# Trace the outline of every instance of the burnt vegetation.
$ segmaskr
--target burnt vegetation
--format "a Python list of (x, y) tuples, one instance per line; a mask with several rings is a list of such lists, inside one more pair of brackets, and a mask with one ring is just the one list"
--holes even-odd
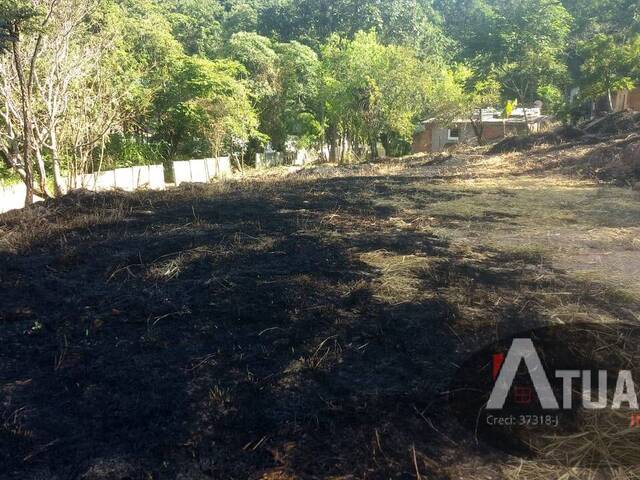
[[(440, 189), (421, 194), (425, 179), (411, 168), (389, 175), (348, 171), (341, 177), (302, 176), (179, 188), (165, 192), (91, 194), (80, 192), (0, 217), (0, 323), (4, 332), (0, 348), (0, 478), (162, 479), (167, 478), (460, 478), (466, 468), (480, 469), (492, 478), (502, 478), (494, 462), (506, 463), (504, 456), (478, 447), (447, 413), (446, 390), (457, 365), (478, 346), (507, 333), (546, 323), (550, 309), (566, 303), (631, 321), (638, 305), (591, 282), (572, 280), (537, 252), (459, 247), (436, 235), (422, 216), (428, 204), (473, 199), (475, 192)], [(483, 223), (516, 221), (515, 215), (487, 210)], [(458, 220), (443, 216), (434, 220), (438, 225)]]

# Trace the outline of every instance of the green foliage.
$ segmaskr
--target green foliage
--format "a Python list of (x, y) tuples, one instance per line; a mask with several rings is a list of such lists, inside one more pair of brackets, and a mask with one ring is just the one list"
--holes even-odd
[(440, 17), (432, 6), (432, 0), (267, 0), (261, 9), (258, 27), (260, 32), (283, 41), (297, 40), (309, 45), (318, 51), (334, 33), (351, 40), (359, 31), (375, 31), (383, 42), (409, 46), (426, 55), (433, 54), (445, 55), (451, 44), (442, 32)]
[[(451, 70), (444, 71), (438, 81), (433, 83), (430, 107), (430, 112), (443, 123), (449, 123), (457, 117), (470, 118), (480, 109), (494, 107), (498, 104), (500, 97), (500, 84), (492, 75), (479, 79), (474, 75), (474, 70), (465, 65), (458, 65)], [(438, 97), (439, 91), (443, 94)]]
[(309, 121), (299, 125), (300, 114), (312, 112), (317, 97), (319, 60), (315, 52), (308, 47), (297, 42), (278, 43), (255, 33), (242, 32), (232, 35), (225, 50), (229, 56), (244, 65), (247, 71), (247, 79), (260, 119), (261, 130), (270, 138), (275, 148), (282, 151), (291, 136), (310, 138), (303, 125), (310, 126)]
[(275, 49), (278, 56), (277, 69), (277, 79), (278, 93), (273, 102), (271, 110), (263, 110), (262, 114), (264, 130), (271, 138), (276, 147), (283, 149), (285, 142), (293, 137), (297, 138), (300, 144), (308, 147), (322, 136), (321, 123), (313, 116), (317, 109), (317, 101), (319, 89), (320, 60), (314, 51), (306, 46), (295, 42), (276, 44)]
[(18, 39), (19, 33), (15, 30), (16, 25), (22, 25), (36, 18), (42, 12), (31, 2), (24, 0), (0, 0), (0, 53), (8, 49), (10, 45)]
[(441, 0), (439, 4), (447, 20), (447, 30), (459, 43), (461, 47), (458, 58), (472, 66), (481, 78), (492, 74), (500, 82), (503, 98), (516, 98), (524, 102), (536, 101), (537, 88), (542, 85), (554, 85), (561, 88), (569, 81), (564, 56), (572, 23), (572, 17), (558, 0)]
[(515, 100), (507, 100), (504, 110), (503, 114), (504, 118), (510, 118), (513, 112), (517, 107), (518, 103), (517, 99), (513, 99)]
[(255, 97), (259, 100), (273, 96), (276, 92), (277, 63), (278, 57), (273, 48), (273, 44), (271, 40), (256, 33), (244, 32), (240, 32), (232, 35), (226, 48), (226, 52), (229, 57), (237, 61), (245, 67), (247, 71), (247, 77)]
[(166, 139), (170, 143), (172, 156), (183, 153), (185, 145), (199, 145), (202, 151), (202, 143), (208, 143), (211, 152), (217, 156), (221, 154), (224, 148), (228, 151), (239, 145), (249, 142), (251, 138), (258, 135), (257, 129), (258, 123), (257, 116), (251, 105), (247, 84), (239, 78), (247, 72), (242, 65), (232, 60), (221, 60), (213, 61), (188, 56), (176, 70), (169, 85), (159, 98), (157, 104), (160, 121), (159, 127), (160, 137)]
[(543, 112), (550, 114), (557, 115), (565, 108), (565, 97), (562, 91), (557, 87), (553, 85), (542, 85), (538, 87), (537, 96), (543, 103)]
[(238, 1), (231, 4), (224, 16), (224, 26), (228, 36), (245, 31), (254, 31), (257, 29), (258, 15), (257, 9), (251, 4), (247, 2)]
[(297, 147), (308, 149), (318, 146), (322, 141), (324, 133), (324, 129), (321, 123), (316, 119), (314, 115), (308, 112), (302, 112), (295, 117), (293, 125), (290, 126), (290, 131), (296, 140)]
[(0, 186), (13, 183), (18, 181), (19, 177), (10, 169), (3, 163), (0, 162)]
[[(69, 58), (54, 67), (57, 40), (64, 38), (63, 21), (42, 27), (46, 6), (53, 6), (53, 18), (76, 0), (0, 0), (0, 60), (11, 68), (11, 46), (18, 25), (25, 57), (43, 32), (42, 56), (35, 64), (38, 83), (62, 81), (60, 75), (69, 76), (63, 111), (55, 120), (61, 167), (80, 168), (95, 157), (119, 165), (141, 164), (180, 157), (232, 154), (239, 158), (269, 142), (279, 151), (293, 144), (305, 148), (329, 147), (335, 155), (339, 145), (358, 157), (375, 152), (380, 141), (391, 154), (405, 153), (416, 124), (428, 117), (446, 123), (458, 118), (473, 118), (478, 109), (506, 105), (505, 114), (518, 103), (528, 106), (536, 100), (543, 100), (546, 111), (568, 119), (581, 105), (567, 105), (565, 94), (569, 87), (580, 85), (583, 99), (596, 100), (614, 90), (640, 85), (640, 7), (635, 0), (127, 0), (100, 0), (76, 21), (82, 25), (69, 44)], [(34, 120), (45, 133), (49, 107), (33, 91)], [(53, 154), (46, 138), (40, 147), (48, 163)], [(73, 145), (80, 130), (84, 139), (82, 153)], [(9, 134), (0, 136), (0, 149), (7, 150)], [(81, 52), (93, 52), (84, 61)], [(100, 150), (107, 137), (106, 153)]]
[(149, 0), (125, 0), (117, 5), (111, 3), (104, 22), (120, 33), (121, 39), (111, 66), (117, 71), (116, 79), (127, 85), (126, 109), (133, 125), (147, 125), (154, 112), (154, 103), (169, 81), (175, 66), (180, 64), (184, 56), (183, 46), (174, 36), (171, 24), (165, 12), (157, 5)]
[(355, 144), (369, 145), (374, 153), (374, 146), (382, 134), (393, 135), (406, 139), (410, 138), (416, 120), (425, 109), (433, 79), (429, 73), (429, 66), (409, 48), (382, 44), (374, 32), (358, 32), (351, 41), (335, 34), (322, 50), (321, 91), (323, 121), (331, 133), (340, 132), (348, 137)]
[(172, 31), (175, 37), (182, 45), (186, 53), (190, 55), (199, 55), (209, 58), (214, 58), (221, 52), (225, 28), (223, 27), (224, 9), (218, 2), (204, 2), (200, 0), (178, 0), (168, 7), (169, 12), (168, 17), (172, 27)]
[(618, 35), (627, 38), (640, 32), (640, 4), (635, 0), (563, 0), (564, 5), (574, 18), (574, 26), (573, 33), (575, 42), (587, 40), (597, 34)]
[(129, 167), (140, 165), (150, 165), (163, 163), (167, 160), (169, 146), (163, 142), (154, 142), (144, 141), (138, 138), (124, 136), (120, 134), (116, 134), (111, 137), (106, 147), (106, 155), (109, 160), (107, 164), (102, 167), (106, 169), (111, 168)]
[(634, 88), (634, 78), (637, 74), (639, 45), (639, 40), (626, 44), (620, 44), (612, 35), (598, 34), (588, 41), (583, 42), (579, 45), (581, 54), (585, 58), (581, 68), (581, 75), (582, 97), (595, 100), (616, 90)]

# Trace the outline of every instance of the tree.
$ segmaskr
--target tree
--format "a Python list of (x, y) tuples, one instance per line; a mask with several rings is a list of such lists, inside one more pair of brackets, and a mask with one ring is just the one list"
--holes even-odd
[(469, 120), (479, 145), (484, 144), (484, 133), (483, 110), (497, 105), (500, 100), (500, 83), (492, 76), (479, 80), (477, 75), (469, 66), (459, 65), (452, 69), (443, 69), (439, 80), (433, 83), (429, 108), (430, 116), (438, 119), (440, 123), (449, 124), (460, 118), (465, 118)]
[(232, 35), (226, 48), (227, 57), (234, 59), (245, 67), (247, 80), (251, 84), (253, 93), (258, 103), (262, 102), (276, 94), (278, 88), (277, 81), (278, 56), (274, 49), (274, 44), (271, 40), (256, 33), (240, 32)]
[(571, 42), (574, 44), (591, 39), (596, 34), (617, 35), (624, 39), (629, 39), (634, 35), (640, 33), (640, 4), (635, 0), (562, 0), (563, 4), (573, 17), (574, 21)]
[[(5, 18), (3, 25), (7, 32), (4, 39), (9, 39), (11, 44), (10, 54), (5, 60), (2, 71), (5, 110), (2, 117), (5, 128), (3, 133), (2, 152), (3, 160), (18, 173), (26, 186), (26, 204), (33, 203), (35, 190), (32, 153), (33, 131), (33, 107), (32, 102), (36, 63), (42, 43), (42, 33), (35, 33), (35, 40), (32, 45), (25, 46), (25, 36), (29, 31), (34, 32), (45, 29), (51, 18), (56, 3), (52, 0), (40, 10), (36, 9), (36, 5), (26, 0), (4, 0), (2, 4)], [(43, 165), (39, 165), (41, 177), (39, 195), (48, 196)], [(14, 89), (14, 81), (18, 87)]]
[[(52, 0), (40, 9), (9, 54), (0, 56), (0, 69), (2, 76), (0, 87), (2, 130), (0, 134), (0, 151), (27, 186), (29, 201), (33, 200), (33, 195), (50, 196), (48, 189), (48, 175), (53, 172), (55, 194), (63, 193), (66, 185), (62, 170), (67, 170), (73, 186), (76, 175), (85, 172), (93, 162), (96, 150), (104, 151), (104, 145), (109, 135), (120, 128), (128, 114), (127, 104), (138, 81), (136, 73), (122, 53), (124, 15), (122, 10), (112, 2), (97, 0)], [(34, 184), (33, 164), (37, 167), (37, 188)]]
[(445, 55), (451, 45), (442, 32), (441, 19), (433, 8), (431, 0), (387, 0), (383, 2), (379, 0), (267, 0), (260, 10), (258, 29), (261, 34), (276, 38), (280, 41), (299, 41), (319, 51), (324, 43), (335, 33), (350, 40), (360, 31), (375, 31), (384, 43), (408, 46), (425, 55), (437, 54)]
[[(543, 85), (552, 85), (563, 89), (569, 80), (565, 59), (568, 36), (571, 30), (572, 17), (558, 0), (461, 0), (439, 0), (438, 5), (446, 20), (446, 31), (460, 43), (458, 61), (471, 65), (480, 79), (492, 76), (501, 83), (501, 92), (504, 98), (518, 98), (522, 103), (536, 100), (538, 88)], [(465, 14), (453, 14), (461, 11)]]
[(239, 78), (246, 72), (240, 63), (229, 60), (212, 61), (199, 58), (186, 57), (176, 71), (165, 93), (159, 98), (158, 106), (161, 111), (159, 131), (168, 138), (171, 144), (173, 157), (178, 154), (188, 141), (191, 149), (196, 145), (206, 143), (209, 149), (217, 156), (225, 149), (232, 153), (258, 134), (257, 130), (258, 122), (257, 115), (251, 104), (247, 84)]
[(185, 51), (188, 55), (200, 55), (212, 59), (216, 57), (223, 47), (224, 35), (224, 8), (219, 2), (205, 2), (198, 0), (178, 0), (172, 5), (168, 5), (169, 13), (167, 17), (171, 23), (174, 36), (183, 46)]
[(33, 6), (23, 1), (11, 0), (0, 0), (0, 52), (9, 50), (14, 42), (19, 41), (19, 36), (16, 31), (16, 27), (28, 20), (36, 15), (36, 11)]
[(425, 109), (428, 93), (433, 81), (433, 66), (422, 60), (410, 48), (382, 44), (375, 32), (358, 32), (352, 41), (335, 35), (327, 42), (322, 51), (322, 84), (320, 96), (322, 103), (322, 117), (325, 124), (330, 148), (330, 160), (337, 161), (338, 140), (342, 143), (342, 153), (348, 148), (357, 156), (362, 156), (367, 149), (373, 159), (377, 154), (377, 142), (384, 137), (397, 136), (406, 139), (410, 138), (415, 121)]
[(257, 30), (258, 12), (254, 5), (245, 1), (238, 1), (231, 3), (225, 13), (223, 22), (226, 35), (228, 37), (236, 33), (245, 31), (250, 33)]
[(301, 114), (313, 114), (318, 90), (317, 86), (319, 62), (318, 57), (312, 49), (297, 42), (278, 43), (255, 33), (241, 32), (232, 36), (226, 48), (227, 55), (242, 64), (246, 69), (252, 97), (260, 118), (261, 131), (268, 135), (274, 147), (282, 151), (291, 136), (306, 136), (310, 133), (307, 128), (314, 123), (308, 123), (308, 116), (300, 117)]
[[(286, 43), (275, 44), (275, 50), (278, 56), (278, 79), (279, 91), (275, 109), (263, 125), (263, 131), (271, 136), (274, 143), (283, 147), (286, 140), (293, 139), (307, 147), (321, 140), (322, 130), (320, 123), (316, 117), (318, 110), (319, 77), (320, 63), (318, 56), (312, 49), (296, 41)], [(271, 131), (267, 128), (270, 120), (273, 125), (279, 125), (279, 132)]]
[(613, 111), (612, 92), (619, 90), (634, 88), (634, 69), (637, 69), (638, 57), (638, 41), (627, 44), (618, 43), (612, 35), (598, 34), (590, 40), (580, 44), (580, 51), (585, 60), (581, 67), (581, 77), (582, 96), (587, 99), (595, 100), (607, 95), (609, 110)]

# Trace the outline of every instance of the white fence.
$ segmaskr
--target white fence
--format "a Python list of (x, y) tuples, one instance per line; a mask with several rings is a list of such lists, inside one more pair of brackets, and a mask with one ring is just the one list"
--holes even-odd
[(0, 213), (2, 213), (15, 209), (23, 208), (25, 204), (26, 192), (26, 187), (24, 183), (17, 184), (4, 187), (0, 186)]
[(165, 189), (164, 169), (163, 165), (150, 165), (148, 166), (137, 166), (90, 174), (81, 175), (76, 178), (75, 183), (71, 188), (82, 188), (93, 191), (106, 191), (116, 189), (120, 189), (126, 191), (133, 191), (141, 189), (161, 190)]
[(175, 185), (177, 186), (183, 183), (206, 183), (215, 178), (223, 178), (231, 174), (232, 170), (229, 157), (222, 157), (220, 158), (214, 158), (197, 160), (179, 161), (173, 162), (173, 172)]
[[(141, 189), (164, 190), (166, 186), (164, 176), (164, 165), (151, 165), (149, 166), (137, 166), (90, 174), (79, 175), (74, 179), (66, 179), (66, 190), (80, 189), (81, 188), (97, 192), (118, 189), (129, 191), (133, 191)], [(21, 183), (5, 187), (0, 187), (0, 214), (15, 209), (25, 208), (26, 186)], [(34, 201), (42, 201), (37, 196)]]
[[(67, 190), (79, 189), (81, 188), (97, 192), (118, 189), (126, 191), (134, 191), (142, 189), (157, 190), (162, 190), (166, 189), (164, 165), (151, 165), (116, 169), (97, 173), (80, 175), (73, 179), (67, 181), (68, 186)], [(232, 174), (231, 162), (228, 156), (215, 159), (192, 160), (181, 162), (173, 162), (173, 169), (176, 186), (182, 183), (197, 182), (205, 183), (215, 178), (224, 178)], [(26, 186), (21, 183), (5, 187), (0, 186), (0, 213), (25, 207)], [(42, 200), (36, 198), (36, 202)]]
[(284, 153), (280, 152), (266, 152), (262, 154), (256, 154), (256, 168), (266, 168), (286, 165), (287, 166), (303, 166), (308, 162), (310, 154), (305, 150), (300, 150), (295, 152), (288, 152)]

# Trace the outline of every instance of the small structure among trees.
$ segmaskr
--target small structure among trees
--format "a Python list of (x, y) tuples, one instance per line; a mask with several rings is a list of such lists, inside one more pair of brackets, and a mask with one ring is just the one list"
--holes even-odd
[(474, 115), (470, 118), (460, 118), (445, 124), (434, 118), (423, 121), (413, 137), (412, 149), (413, 153), (430, 152), (438, 152), (460, 143), (469, 144), (477, 144), (500, 139), (509, 136), (538, 132), (545, 123), (551, 118), (542, 114), (540, 108), (514, 108), (509, 116), (504, 115), (495, 108), (486, 109), (477, 109)]

